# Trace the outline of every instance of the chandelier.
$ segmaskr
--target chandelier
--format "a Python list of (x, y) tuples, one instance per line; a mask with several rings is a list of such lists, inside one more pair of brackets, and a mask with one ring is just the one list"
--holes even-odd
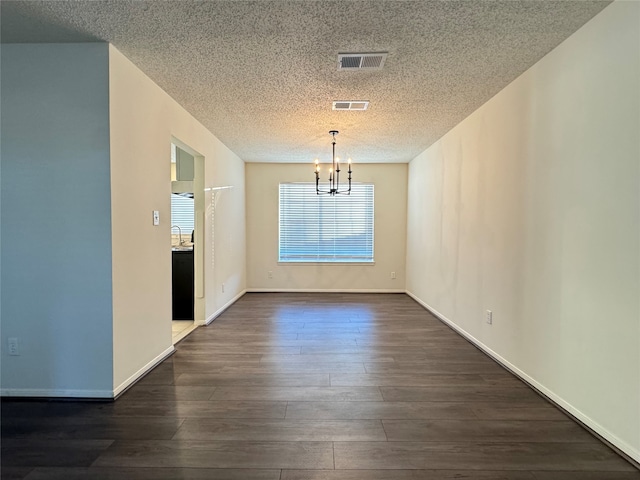
[(319, 160), (315, 158), (316, 195), (326, 194), (330, 195), (343, 194), (349, 195), (351, 191), (351, 176), (352, 172), (351, 165), (351, 158), (348, 159), (348, 189), (340, 191), (339, 181), (340, 171), (340, 158), (335, 156), (335, 137), (339, 132), (335, 130), (331, 130), (329, 133), (332, 137), (332, 166), (329, 170), (328, 185), (328, 189), (324, 190), (320, 190), (320, 169)]

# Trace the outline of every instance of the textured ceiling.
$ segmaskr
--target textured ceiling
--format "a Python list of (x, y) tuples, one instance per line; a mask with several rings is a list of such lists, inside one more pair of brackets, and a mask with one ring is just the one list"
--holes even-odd
[[(603, 9), (610, 1), (517, 1), (383, 1), (189, 1), (1, 1), (1, 42), (62, 42), (109, 41), (246, 162), (305, 162), (317, 157), (330, 161), (330, 129), (339, 130), (336, 149), (341, 156), (351, 155), (356, 162), (406, 162), (411, 160)], [(337, 54), (347, 52), (389, 52), (384, 68), (379, 71), (337, 71)], [(333, 100), (370, 100), (370, 108), (363, 112), (331, 111)]]

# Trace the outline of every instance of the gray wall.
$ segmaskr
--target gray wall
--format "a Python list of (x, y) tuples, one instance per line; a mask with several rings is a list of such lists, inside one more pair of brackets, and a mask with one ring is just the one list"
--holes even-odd
[[(108, 53), (108, 44), (6, 44), (2, 46), (1, 69), (2, 134), (1, 157), (1, 313), (2, 369), (1, 386), (3, 395), (92, 396), (109, 396), (113, 389), (111, 251)], [(20, 356), (8, 356), (7, 340), (10, 336), (19, 338)]]

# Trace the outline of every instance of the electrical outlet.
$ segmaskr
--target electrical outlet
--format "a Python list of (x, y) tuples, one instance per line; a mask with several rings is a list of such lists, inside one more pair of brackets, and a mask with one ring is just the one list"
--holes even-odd
[(14, 337), (10, 337), (12, 338), (8, 338), (8, 354), (12, 356), (16, 356), (20, 355), (19, 350), (18, 338)]
[(392, 280), (393, 279), (396, 279), (396, 272), (391, 272), (390, 276)]
[(272, 271), (268, 271), (268, 278), (271, 279), (273, 278), (273, 273)]
[(154, 226), (158, 226), (160, 224), (160, 220), (159, 211), (153, 211), (153, 224)]
[(492, 311), (490, 310), (486, 310), (486, 323), (490, 325), (492, 325)]

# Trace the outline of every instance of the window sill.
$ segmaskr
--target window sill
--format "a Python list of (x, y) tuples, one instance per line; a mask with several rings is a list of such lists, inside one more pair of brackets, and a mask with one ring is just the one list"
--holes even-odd
[(329, 266), (375, 266), (375, 262), (308, 262), (286, 261), (279, 261), (276, 263), (280, 266)]

